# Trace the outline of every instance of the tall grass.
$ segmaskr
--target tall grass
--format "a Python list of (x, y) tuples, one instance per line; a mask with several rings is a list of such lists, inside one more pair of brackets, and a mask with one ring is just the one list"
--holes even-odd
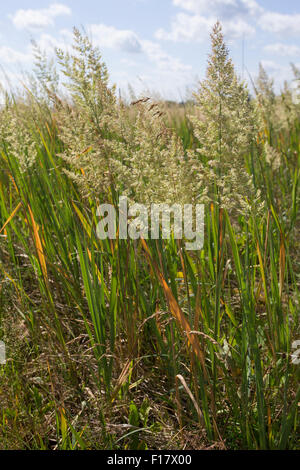
[[(203, 251), (189, 252), (179, 240), (99, 240), (96, 233), (98, 205), (102, 195), (83, 197), (75, 179), (67, 172), (69, 165), (61, 156), (65, 150), (55, 112), (49, 104), (34, 98), (34, 106), (17, 100), (6, 104), (18, 114), (23, 113), (30, 123), (30, 137), (38, 154), (35, 163), (24, 171), (11, 146), (2, 137), (0, 184), (0, 247), (1, 253), (0, 334), (7, 344), (8, 362), (0, 368), (1, 413), (0, 448), (55, 449), (93, 449), (202, 448), (210, 446), (231, 449), (295, 449), (297, 445), (297, 415), (300, 396), (298, 366), (291, 362), (291, 344), (299, 336), (299, 186), (299, 121), (295, 119), (288, 128), (276, 132), (266, 126), (252, 150), (245, 158), (245, 165), (266, 202), (263, 214), (252, 213), (248, 219), (240, 215), (233, 219), (228, 211), (213, 204), (206, 205), (205, 220), (206, 233)], [(176, 105), (165, 118), (174, 126), (187, 151), (198, 145), (192, 125), (185, 115), (178, 121), (178, 111)], [(260, 145), (267, 140), (281, 153), (280, 167), (274, 169), (267, 162)], [(111, 185), (106, 198), (116, 205), (119, 197), (118, 189)], [(37, 105), (40, 112), (32, 117)], [(106, 139), (115, 138), (108, 131)]]

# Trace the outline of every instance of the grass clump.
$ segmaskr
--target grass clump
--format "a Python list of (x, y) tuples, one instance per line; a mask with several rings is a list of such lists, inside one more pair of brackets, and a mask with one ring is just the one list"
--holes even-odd
[[(59, 74), (37, 50), (37, 75), (23, 96), (9, 97), (0, 114), (1, 143), (0, 202), (0, 338), (6, 342), (8, 361), (0, 367), (1, 418), (0, 449), (190, 449), (213, 448), (242, 449), (297, 449), (299, 368), (291, 359), (293, 341), (299, 339), (299, 155), (299, 108), (288, 87), (277, 97), (267, 77), (262, 75), (254, 99), (236, 76), (218, 23), (212, 32), (212, 49), (206, 78), (187, 109), (171, 103), (157, 103), (145, 97), (130, 105), (117, 98), (98, 50), (75, 29), (73, 54), (57, 51), (58, 67), (65, 77), (65, 84), (58, 83)], [(205, 201), (205, 242), (202, 251), (188, 252), (180, 240), (122, 240), (100, 240), (97, 236), (97, 207), (101, 201), (117, 205), (119, 194), (126, 194), (131, 202), (191, 203)], [(281, 112), (281, 125), (274, 121)]]

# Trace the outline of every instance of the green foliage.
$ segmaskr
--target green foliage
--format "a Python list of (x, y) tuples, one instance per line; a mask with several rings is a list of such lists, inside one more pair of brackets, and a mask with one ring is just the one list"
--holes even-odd
[[(265, 76), (256, 101), (249, 101), (247, 89), (236, 77), (218, 24), (213, 31), (213, 48), (207, 75), (197, 95), (197, 107), (190, 103), (187, 110), (165, 104), (167, 110), (145, 99), (131, 107), (117, 100), (98, 50), (75, 29), (74, 55), (58, 51), (59, 64), (66, 78), (67, 99), (60, 95), (55, 73), (40, 55), (39, 88), (9, 100), (0, 113), (1, 144), (0, 159), (0, 338), (7, 344), (8, 362), (0, 368), (1, 414), (0, 427), (0, 449), (138, 449), (205, 448), (218, 441), (220, 448), (259, 449), (297, 449), (299, 386), (299, 367), (291, 361), (292, 343), (299, 338), (300, 221), (299, 216), (299, 106), (291, 100), (290, 90), (272, 98), (272, 113), (268, 99), (271, 86)], [(140, 202), (190, 202), (206, 192), (210, 201), (205, 210), (206, 235), (203, 250), (190, 253), (179, 240), (99, 240), (96, 233), (97, 205), (104, 200), (117, 205), (119, 193), (125, 191), (131, 199)], [(288, 123), (276, 127), (274, 119), (287, 105), (292, 109)], [(260, 209), (250, 204), (259, 196)]]

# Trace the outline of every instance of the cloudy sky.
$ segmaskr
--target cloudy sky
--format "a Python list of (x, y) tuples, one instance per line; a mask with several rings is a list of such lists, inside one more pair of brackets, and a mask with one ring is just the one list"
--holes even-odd
[[(285, 79), (291, 79), (290, 61), (300, 66), (300, 0), (76, 0), (31, 0), (25, 1), (11, 0), (7, 2), (1, 1), (0, 12), (0, 62), (2, 70), (12, 79), (18, 79), (20, 70), (29, 70), (32, 66), (31, 39), (35, 39), (42, 49), (49, 51), (55, 46), (67, 47), (71, 40), (72, 26), (84, 27), (94, 43), (100, 47), (104, 59), (108, 66), (112, 81), (125, 91), (129, 82), (139, 92), (147, 89), (159, 91), (164, 97), (177, 99), (185, 96), (186, 89), (195, 85), (197, 79), (204, 76), (207, 56), (209, 49), (209, 33), (214, 22), (219, 19), (223, 24), (226, 39), (239, 74), (247, 77), (248, 71), (253, 78), (257, 75), (258, 63), (262, 62), (269, 74), (275, 77), (278, 89)], [(242, 67), (244, 57), (245, 68)]]

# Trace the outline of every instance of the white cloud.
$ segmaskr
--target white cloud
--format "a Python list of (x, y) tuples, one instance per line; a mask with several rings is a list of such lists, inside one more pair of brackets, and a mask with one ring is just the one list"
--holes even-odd
[(119, 49), (127, 52), (134, 53), (138, 53), (142, 51), (142, 46), (140, 41), (137, 35), (133, 31), (129, 30), (119, 30), (112, 26), (107, 26), (103, 24), (93, 24), (89, 26), (89, 30), (92, 36), (93, 43), (97, 45), (101, 48), (106, 47), (115, 49)]
[[(2, 70), (0, 67), (0, 89), (2, 86), (2, 91), (4, 90), (11, 91), (14, 89), (18, 88), (22, 88), (25, 81), (24, 76), (20, 73), (13, 72), (10, 70)], [(5, 100), (4, 96), (0, 91), (0, 104), (4, 104)]]
[(277, 72), (281, 70), (281, 71), (286, 69), (288, 68), (284, 66), (277, 63), (277, 62), (270, 60), (262, 60), (261, 63), (263, 67), (266, 71), (273, 72)]
[[(292, 68), (289, 66), (280, 64), (277, 62), (270, 60), (262, 60), (261, 63), (266, 71), (270, 77), (274, 78), (276, 85), (277, 91), (281, 90), (280, 89), (280, 85), (281, 87), (285, 81), (290, 82), (292, 81), (294, 77), (293, 75)], [(295, 65), (298, 66), (298, 64)]]
[(256, 30), (256, 26), (267, 32), (284, 35), (300, 35), (300, 14), (283, 14), (266, 10), (253, 0), (173, 0), (173, 5), (183, 10), (177, 13), (172, 22), (170, 30), (159, 29), (155, 34), (158, 39), (162, 39), (174, 41), (196, 41), (201, 42), (205, 40), (213, 24), (219, 19), (222, 23), (224, 32), (228, 39), (236, 39), (244, 35), (249, 36), (253, 35)]
[(120, 62), (125, 65), (129, 67), (135, 67), (139, 64), (137, 62), (126, 58), (122, 58)]
[(40, 9), (21, 9), (17, 10), (15, 14), (10, 16), (11, 19), (15, 27), (20, 30), (25, 29), (32, 31), (40, 30), (54, 25), (54, 19), (59, 16), (66, 15), (71, 15), (71, 9), (67, 6), (63, 4), (59, 3), (52, 3), (48, 8)]
[(174, 72), (185, 72), (190, 71), (192, 67), (188, 65), (183, 64), (179, 59), (172, 56), (166, 53), (158, 43), (152, 41), (146, 40), (141, 41), (144, 52), (150, 60), (156, 64), (161, 71)]
[(10, 64), (15, 63), (19, 63), (30, 62), (32, 58), (31, 54), (29, 53), (23, 53), (6, 46), (0, 46), (0, 63), (4, 62), (5, 63)]
[(128, 30), (120, 30), (112, 26), (108, 26), (103, 24), (91, 24), (88, 29), (91, 35), (93, 43), (101, 48), (110, 48), (132, 53), (140, 53), (148, 58), (152, 62), (162, 71), (183, 72), (191, 69), (191, 67), (182, 63), (179, 59), (170, 55), (163, 50), (159, 43), (153, 41), (140, 39), (135, 32)]
[(269, 44), (265, 46), (264, 47), (264, 51), (267, 53), (284, 56), (289, 56), (291, 57), (296, 56), (300, 56), (300, 46), (295, 45), (291, 45), (279, 43), (275, 43), (273, 44)]
[[(173, 56), (166, 52), (160, 44), (156, 41), (146, 40), (139, 37), (134, 31), (128, 30), (120, 30), (112, 26), (108, 26), (103, 24), (93, 24), (86, 27), (93, 43), (101, 49), (105, 48), (117, 50), (130, 53), (130, 56), (126, 55), (119, 59), (126, 69), (113, 73), (112, 71), (112, 79), (117, 82), (120, 87), (126, 89), (129, 82), (138, 93), (149, 93), (153, 89), (159, 90), (162, 95), (170, 97), (170, 83), (176, 84), (174, 88), (176, 92), (172, 99), (179, 99), (178, 89), (184, 88), (189, 81), (192, 67), (181, 62), (179, 58)], [(128, 72), (127, 68), (135, 68), (134, 72)], [(139, 71), (138, 76), (135, 74)]]
[(291, 15), (289, 14), (282, 14), (274, 12), (269, 12), (262, 14), (258, 21), (258, 23), (262, 29), (268, 32), (285, 35), (300, 35), (300, 14)]
[(248, 37), (254, 35), (256, 31), (255, 27), (251, 25), (242, 19), (241, 18), (237, 18), (225, 22), (223, 26), (223, 29), (226, 36), (231, 39), (236, 39), (241, 38), (244, 36)]
[(184, 10), (189, 13), (181, 12), (177, 14), (171, 24), (171, 30), (167, 31), (160, 29), (154, 34), (158, 39), (162, 39), (176, 41), (194, 41), (201, 42), (207, 39), (207, 37), (213, 25), (218, 19), (222, 21), (224, 32), (230, 40), (241, 37), (245, 35), (249, 36), (255, 33), (255, 27), (246, 21), (248, 17), (251, 18), (263, 11), (256, 1), (252, 0), (210, 0), (209, 2), (206, 0), (173, 0), (174, 5)]
[(262, 11), (262, 9), (255, 0), (186, 0), (173, 0), (173, 4), (195, 14), (208, 16), (210, 15), (218, 17), (227, 18), (231, 18), (237, 16), (249, 15), (253, 15), (258, 13)]
[(40, 49), (47, 54), (51, 54), (56, 48), (61, 47), (61, 41), (57, 38), (51, 35), (47, 34), (42, 34), (35, 42)]
[(171, 25), (171, 29), (169, 32), (162, 29), (160, 29), (154, 34), (157, 39), (171, 40), (176, 42), (181, 41), (190, 41), (194, 40), (199, 41), (203, 41), (207, 36), (211, 28), (214, 23), (214, 19), (206, 18), (199, 15), (188, 15), (184, 13), (179, 13), (174, 20)]
[(38, 38), (34, 41), (41, 51), (45, 53), (50, 56), (54, 53), (57, 48), (65, 50), (71, 45), (73, 38), (73, 32), (64, 29), (59, 31), (59, 33), (54, 36), (46, 33), (41, 34)]

